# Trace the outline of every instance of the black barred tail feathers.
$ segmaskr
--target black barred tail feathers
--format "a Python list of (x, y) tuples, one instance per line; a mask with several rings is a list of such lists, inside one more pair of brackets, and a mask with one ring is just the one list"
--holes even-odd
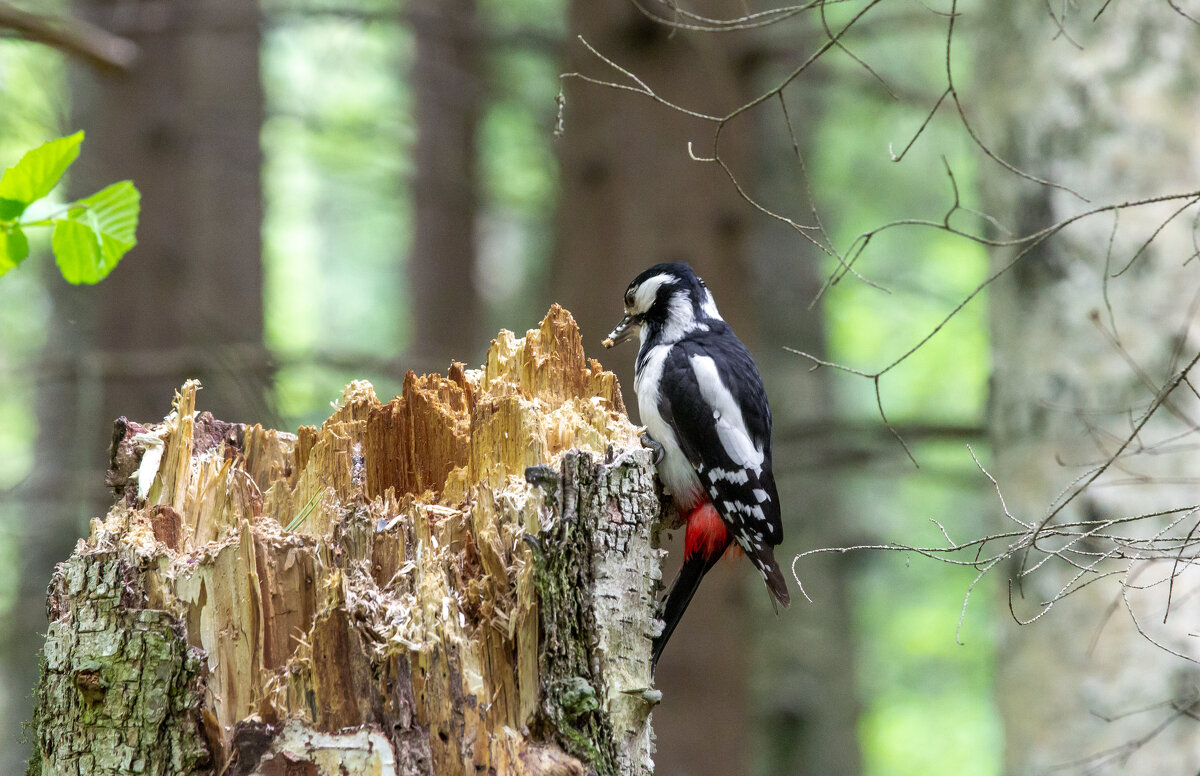
[(757, 550), (749, 557), (763, 576), (772, 599), (773, 606), (777, 603), (786, 609), (790, 603), (790, 596), (784, 576), (774, 557), (773, 547), (764, 545), (763, 550)]

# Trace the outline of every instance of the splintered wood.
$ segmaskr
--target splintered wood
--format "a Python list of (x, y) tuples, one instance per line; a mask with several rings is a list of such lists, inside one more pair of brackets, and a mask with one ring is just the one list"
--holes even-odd
[(453, 364), (447, 376), (407, 374), (401, 395), (383, 404), (367, 382), (353, 382), (328, 420), (294, 434), (220, 421), (196, 409), (198, 384), (184, 385), (168, 418), (154, 426), (118, 421), (109, 476), (118, 503), (59, 569), (51, 588), (45, 667), (36, 722), (41, 773), (422, 774), (649, 774), (652, 770), (649, 713), (655, 699), (648, 663), (660, 558), (651, 541), (659, 509), (651, 464), (625, 414), (617, 380), (585, 356), (574, 319), (557, 305), (524, 339), (501, 331), (479, 371)]

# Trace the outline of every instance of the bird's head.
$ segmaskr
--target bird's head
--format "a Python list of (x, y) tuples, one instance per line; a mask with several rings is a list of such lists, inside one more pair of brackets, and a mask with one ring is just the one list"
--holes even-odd
[(711, 293), (687, 263), (674, 262), (655, 265), (639, 274), (628, 286), (624, 299), (625, 316), (602, 343), (607, 348), (611, 348), (637, 335), (645, 342), (649, 339), (666, 343), (677, 341), (698, 329), (708, 330), (712, 322), (722, 320)]

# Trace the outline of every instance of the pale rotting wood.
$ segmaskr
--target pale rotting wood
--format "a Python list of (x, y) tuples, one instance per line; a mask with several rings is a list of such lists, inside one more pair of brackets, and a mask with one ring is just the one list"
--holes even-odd
[[(37, 773), (140, 773), (647, 774), (651, 772), (649, 639), (654, 635), (660, 552), (652, 547), (659, 509), (652, 466), (625, 414), (616, 378), (586, 357), (572, 316), (555, 305), (538, 328), (519, 338), (501, 331), (479, 371), (452, 364), (447, 376), (408, 374), (400, 395), (384, 404), (368, 382), (352, 382), (327, 421), (294, 434), (218, 420), (196, 409), (198, 383), (186, 383), (162, 424), (116, 422), (109, 477), (117, 502), (57, 572), (51, 594), (46, 666), (39, 693)], [(88, 753), (109, 737), (127, 742), (103, 762)], [(153, 670), (131, 693), (121, 682)], [(106, 717), (91, 711), (101, 696)]]

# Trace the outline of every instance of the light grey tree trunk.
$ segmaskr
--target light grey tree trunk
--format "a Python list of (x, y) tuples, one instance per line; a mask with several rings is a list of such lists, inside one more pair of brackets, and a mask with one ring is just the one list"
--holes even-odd
[[(1115, 277), (1181, 202), (1121, 212), (1115, 233), (1112, 213), (1087, 219), (1031, 251), (993, 290), (991, 301), (995, 364), (990, 417), (998, 481), (1014, 516), (1039, 522), (1064, 488), (1114, 453), (1156, 396), (1130, 362), (1156, 387), (1165, 386), (1200, 347), (1193, 306), (1200, 291), (1200, 265), (1194, 259), (1195, 208), (1165, 227), (1125, 273)], [(1200, 163), (1196, 118), (1200, 109), (1200, 28), (1162, 4), (1111, 3), (1094, 23), (1091, 9), (1073, 8), (1062, 35), (1043, 5), (989, 4), (980, 70), (989, 73), (978, 92), (976, 126), (1002, 156), (1031, 174), (1075, 188), (1091, 205), (1064, 191), (1020, 180), (988, 161), (980, 161), (991, 212), (1016, 231), (1027, 233), (1091, 207), (1163, 193), (1195, 191)], [(996, 684), (1006, 732), (1006, 774), (1031, 774), (1097, 754), (1067, 772), (1156, 773), (1195, 772), (1200, 763), (1200, 725), (1177, 710), (1193, 712), (1200, 669), (1140, 636), (1122, 598), (1121, 579), (1138, 586), (1169, 577), (1173, 564), (1111, 560), (1096, 567), (1119, 575), (1065, 598), (1031, 626), (1004, 625)], [(1162, 441), (1191, 428), (1197, 402), (1185, 389), (1176, 392), (1128, 452), (1157, 443), (1155, 449), (1126, 457), (1058, 515), (1054, 523), (1137, 515), (1196, 502), (1194, 480), (1199, 462), (1189, 436), (1165, 446)], [(1127, 590), (1129, 607), (1147, 634), (1194, 659), (1200, 656), (1195, 636), (1197, 575), (1185, 563), (1166, 624), (1167, 585)], [(1067, 583), (1077, 570), (1056, 558), (1021, 580), (1014, 607), (1020, 616), (1029, 618)], [(1163, 529), (1175, 515), (1106, 530), (1143, 538)], [(1101, 536), (1078, 542), (1077, 549), (1103, 552), (1113, 546)], [(1165, 729), (1141, 746), (1120, 749), (1170, 720)], [(993, 266), (1007, 265), (1016, 251), (996, 250)], [(1185, 534), (1197, 519), (1191, 514), (1177, 533)], [(1119, 345), (1100, 331), (1114, 326)], [(1064, 543), (1046, 536), (1043, 548)]]

